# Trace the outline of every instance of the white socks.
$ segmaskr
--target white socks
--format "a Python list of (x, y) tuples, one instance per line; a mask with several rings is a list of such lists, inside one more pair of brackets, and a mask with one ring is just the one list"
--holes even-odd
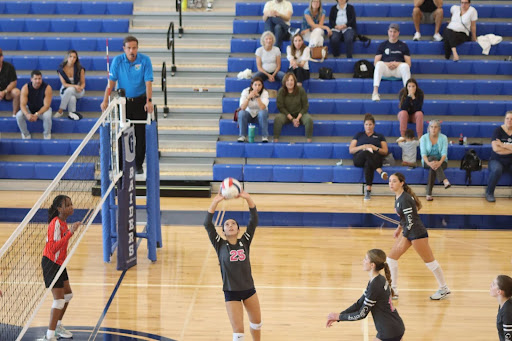
[(244, 334), (242, 333), (233, 333), (233, 341), (243, 341), (244, 339)]
[(391, 287), (396, 291), (397, 286), (398, 268), (398, 261), (387, 257), (386, 259), (386, 263), (387, 263), (390, 270), (391, 278), (392, 284), (391, 282)]
[(55, 330), (47, 330), (46, 334), (46, 338), (49, 340), (54, 337), (55, 337)]
[(425, 264), (433, 273), (437, 281), (440, 288), (447, 288), (442, 269), (439, 264), (435, 259), (434, 261), (429, 263), (425, 263)]

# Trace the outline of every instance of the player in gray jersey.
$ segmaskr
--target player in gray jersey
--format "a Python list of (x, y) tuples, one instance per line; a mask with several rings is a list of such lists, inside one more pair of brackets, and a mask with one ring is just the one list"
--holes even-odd
[(491, 283), (490, 290), (490, 294), (497, 299), (499, 306), (497, 317), (497, 326), (499, 338), (500, 341), (512, 341), (512, 278), (506, 275), (500, 275)]
[(246, 231), (241, 238), (237, 238), (240, 231), (239, 224), (233, 219), (229, 219), (224, 222), (223, 229), (224, 239), (218, 234), (212, 221), (217, 205), (225, 198), (219, 193), (215, 196), (208, 210), (204, 225), (210, 240), (217, 254), (220, 265), (227, 312), (233, 329), (233, 341), (244, 340), (243, 306), (246, 309), (250, 323), (250, 330), (253, 340), (260, 341), (262, 322), (259, 301), (253, 282), (249, 255), (250, 247), (258, 221), (258, 215), (254, 201), (247, 192), (242, 191), (239, 196), (247, 201), (250, 211), (250, 219)]
[[(396, 309), (393, 306), (391, 298), (392, 294), (391, 283), (392, 283), (389, 268), (386, 262), (386, 255), (381, 249), (373, 249), (368, 251), (363, 261), (363, 269), (369, 273), (370, 280), (364, 293), (358, 301), (348, 308), (340, 313), (329, 313), (326, 327), (331, 327), (334, 322), (347, 321), (356, 321), (366, 318), (371, 311), (377, 332), (376, 340), (385, 341), (399, 341), (401, 340), (405, 330), (404, 324)], [(380, 274), (380, 269), (384, 269), (386, 278)]]
[(398, 299), (397, 281), (398, 271), (398, 259), (412, 246), (425, 263), (428, 269), (432, 271), (438, 283), (439, 288), (430, 298), (433, 300), (439, 300), (444, 298), (451, 293), (446, 284), (441, 266), (435, 259), (428, 241), (428, 233), (419, 216), (418, 212), (422, 205), (419, 199), (409, 186), (406, 184), (404, 175), (400, 173), (396, 173), (389, 177), (389, 186), (391, 191), (395, 193), (395, 209), (400, 218), (400, 222), (394, 233), (394, 237), (396, 241), (388, 255), (387, 262), (390, 269), (394, 292), (393, 299)]

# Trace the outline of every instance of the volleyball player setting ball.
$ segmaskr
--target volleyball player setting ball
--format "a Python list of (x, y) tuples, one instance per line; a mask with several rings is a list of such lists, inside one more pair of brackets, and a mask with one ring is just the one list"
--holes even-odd
[[(68, 217), (72, 215), (74, 211), (72, 201), (68, 196), (63, 195), (59, 195), (55, 197), (51, 206), (48, 210), (49, 221), (46, 243), (43, 253), (42, 262), (43, 275), (46, 288), (49, 288), (67, 256), (67, 251), (69, 239), (79, 227), (81, 223), (77, 222), (73, 223), (69, 229), (66, 221)], [(49, 326), (45, 336), (41, 340), (55, 341), (59, 338), (72, 338), (73, 334), (65, 329), (61, 323), (63, 317), (69, 303), (73, 296), (70, 286), (66, 269), (65, 268), (52, 289), (53, 299)]]
[(389, 186), (391, 191), (395, 193), (395, 209), (400, 218), (400, 223), (394, 233), (395, 242), (386, 260), (390, 269), (394, 292), (393, 299), (398, 299), (397, 279), (398, 275), (398, 259), (412, 246), (425, 263), (428, 269), (432, 271), (438, 283), (439, 288), (434, 294), (429, 297), (433, 300), (439, 300), (444, 298), (451, 293), (446, 284), (441, 266), (435, 259), (428, 241), (428, 233), (419, 216), (418, 211), (421, 209), (422, 205), (419, 199), (409, 186), (406, 184), (404, 175), (400, 173), (395, 173), (389, 177)]
[(500, 341), (512, 341), (512, 278), (506, 275), (500, 275), (491, 283), (490, 290), (490, 295), (496, 298), (499, 305), (497, 317), (497, 326), (499, 338)]
[[(391, 298), (392, 296), (391, 281), (389, 269), (386, 263), (386, 255), (381, 249), (373, 249), (368, 251), (363, 261), (363, 270), (368, 272), (370, 280), (364, 293), (356, 303), (340, 313), (330, 313), (327, 318), (327, 327), (331, 327), (334, 322), (347, 321), (355, 321), (365, 319), (371, 311), (377, 332), (376, 341), (401, 341), (405, 331), (405, 328), (402, 320), (397, 311), (393, 306)], [(384, 268), (385, 277), (379, 272)]]
[(259, 341), (261, 336), (261, 314), (259, 300), (256, 292), (252, 275), (249, 253), (251, 244), (258, 221), (258, 215), (255, 203), (247, 192), (241, 190), (234, 198), (240, 197), (246, 200), (250, 211), (250, 219), (245, 233), (239, 238), (240, 227), (236, 220), (230, 219), (226, 220), (223, 225), (223, 232), (225, 239), (218, 234), (212, 221), (216, 208), (220, 202), (226, 199), (222, 194), (222, 184), (221, 191), (214, 198), (208, 210), (204, 224), (210, 240), (217, 254), (220, 264), (226, 308), (233, 332), (233, 340), (244, 340), (243, 308), (245, 307), (250, 321), (250, 330), (253, 340)]

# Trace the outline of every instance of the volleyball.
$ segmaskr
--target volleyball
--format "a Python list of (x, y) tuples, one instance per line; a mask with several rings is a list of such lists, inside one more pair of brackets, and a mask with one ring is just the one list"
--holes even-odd
[(230, 199), (235, 198), (239, 195), (242, 189), (240, 182), (233, 178), (229, 177), (222, 181), (221, 188), (221, 192), (222, 196), (226, 199)]

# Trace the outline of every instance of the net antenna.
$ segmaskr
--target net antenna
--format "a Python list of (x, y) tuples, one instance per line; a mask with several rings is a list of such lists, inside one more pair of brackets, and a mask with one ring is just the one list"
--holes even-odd
[[(108, 198), (108, 195), (98, 196), (92, 194), (100, 173), (99, 164), (100, 144), (96, 136), (100, 128), (111, 122), (114, 129), (120, 129), (119, 118), (124, 109), (125, 98), (120, 97), (113, 99), (105, 112), (96, 120), (91, 120), (94, 124), (83, 140), (72, 145), (74, 151), (67, 161), (61, 167), (50, 184), (9, 238), (0, 249), (0, 289), (3, 293), (0, 306), (0, 341), (20, 341), (46, 298), (71, 259), (84, 235), (93, 223), (100, 223), (96, 219), (104, 201)], [(71, 198), (74, 208), (74, 214), (68, 218), (68, 224), (81, 220), (82, 224), (69, 241), (67, 257), (48, 289), (44, 284), (41, 265), (41, 260), (48, 233), (48, 209), (57, 195), (65, 195)], [(105, 193), (111, 193), (117, 181), (123, 174), (116, 163), (118, 150), (112, 149), (113, 168), (109, 174), (111, 181)], [(37, 171), (50, 171), (45, 168)]]

